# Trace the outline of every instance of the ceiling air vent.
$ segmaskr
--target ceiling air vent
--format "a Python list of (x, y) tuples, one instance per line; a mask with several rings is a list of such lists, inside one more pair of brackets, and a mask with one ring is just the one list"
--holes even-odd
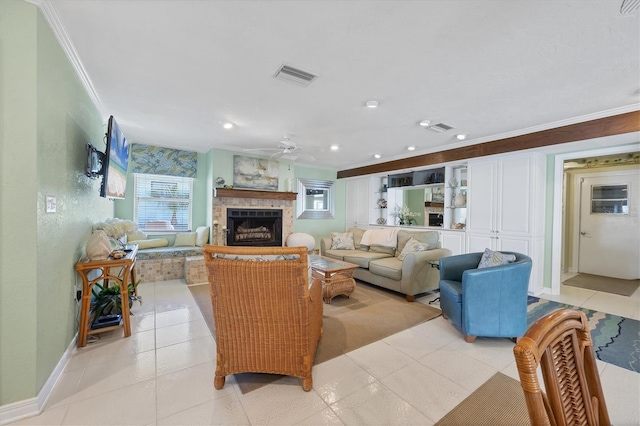
[(634, 12), (640, 8), (640, 0), (623, 0), (620, 10), (620, 14), (625, 15), (634, 13)]
[(431, 125), (426, 128), (439, 133), (440, 133), (453, 129), (453, 127), (447, 125), (442, 123), (438, 123), (438, 124)]
[(289, 82), (298, 85), (303, 86), (307, 86), (318, 76), (311, 73), (303, 70), (286, 65), (282, 65), (276, 72), (274, 75), (275, 78)]

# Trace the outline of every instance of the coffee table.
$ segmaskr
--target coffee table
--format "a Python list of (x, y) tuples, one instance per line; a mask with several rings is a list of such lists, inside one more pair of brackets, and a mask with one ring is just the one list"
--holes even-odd
[(345, 295), (348, 297), (355, 291), (356, 285), (353, 276), (353, 271), (359, 267), (359, 265), (318, 255), (309, 255), (309, 263), (312, 270), (312, 277), (321, 279), (323, 291), (323, 299), (325, 303), (330, 304), (332, 299), (338, 295)]

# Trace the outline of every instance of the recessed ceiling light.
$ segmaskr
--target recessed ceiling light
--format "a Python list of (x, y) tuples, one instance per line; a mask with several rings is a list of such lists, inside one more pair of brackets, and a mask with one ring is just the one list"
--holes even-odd
[(367, 107), (373, 109), (378, 107), (379, 105), (379, 101), (375, 100), (370, 100), (365, 103), (365, 104)]
[(224, 122), (226, 123), (223, 123), (223, 128), (226, 129), (232, 129), (234, 127), (233, 123), (228, 122)]
[(429, 120), (422, 120), (418, 122), (419, 125), (423, 127), (428, 127), (430, 125), (431, 121)]
[(467, 136), (466, 134), (457, 134), (456, 137), (459, 140), (465, 140)]
[(339, 149), (338, 145), (331, 145), (330, 148), (333, 151), (337, 151)]
[(406, 150), (413, 151), (417, 148), (414, 146), (410, 146), (406, 148), (408, 149)]
[(374, 154), (374, 158), (378, 159), (382, 157), (381, 156), (380, 154)]

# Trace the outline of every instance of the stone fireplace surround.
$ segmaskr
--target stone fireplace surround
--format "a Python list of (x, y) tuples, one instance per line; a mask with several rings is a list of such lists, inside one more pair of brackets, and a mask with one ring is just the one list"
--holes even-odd
[(298, 193), (290, 192), (266, 191), (260, 191), (236, 189), (216, 188), (214, 191), (212, 214), (212, 223), (217, 223), (217, 234), (215, 225), (212, 230), (212, 244), (220, 245), (224, 245), (223, 227), (227, 227), (227, 208), (255, 209), (282, 209), (282, 237), (283, 245), (287, 238), (293, 231), (294, 205)]

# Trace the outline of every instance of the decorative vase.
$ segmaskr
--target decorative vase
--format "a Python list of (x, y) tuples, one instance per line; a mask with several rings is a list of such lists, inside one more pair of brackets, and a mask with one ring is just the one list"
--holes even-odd
[(90, 259), (95, 260), (103, 260), (108, 258), (112, 250), (112, 245), (111, 240), (104, 231), (98, 230), (93, 232), (88, 241), (86, 245), (86, 254)]
[(456, 207), (465, 207), (466, 205), (466, 195), (463, 193), (461, 192), (457, 194), (454, 199), (453, 204)]

